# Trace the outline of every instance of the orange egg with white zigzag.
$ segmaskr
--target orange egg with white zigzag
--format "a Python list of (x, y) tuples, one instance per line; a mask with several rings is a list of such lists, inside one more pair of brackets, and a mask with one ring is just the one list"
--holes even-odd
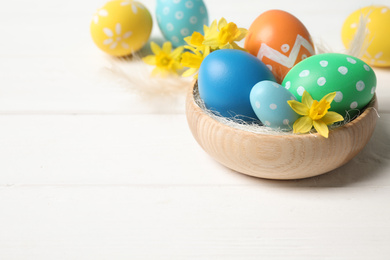
[(310, 35), (303, 23), (290, 13), (280, 10), (269, 10), (257, 17), (250, 27), (245, 42), (245, 49), (265, 63), (272, 72), (280, 84), (289, 70), (296, 64), (302, 60), (314, 54), (314, 46)]

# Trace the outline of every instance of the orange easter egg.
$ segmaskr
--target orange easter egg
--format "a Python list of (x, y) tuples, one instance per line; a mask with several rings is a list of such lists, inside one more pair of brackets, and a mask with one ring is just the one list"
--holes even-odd
[(250, 27), (245, 42), (245, 49), (265, 63), (272, 72), (280, 84), (289, 70), (296, 64), (302, 60), (314, 54), (314, 46), (310, 34), (304, 25), (294, 16), (287, 12), (279, 10), (269, 10), (257, 17)]

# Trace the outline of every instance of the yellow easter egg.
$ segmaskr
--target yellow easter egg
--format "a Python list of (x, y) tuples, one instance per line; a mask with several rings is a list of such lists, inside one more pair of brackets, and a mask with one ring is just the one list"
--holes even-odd
[(384, 67), (390, 66), (390, 7), (384, 6), (368, 6), (354, 12), (346, 19), (342, 28), (342, 40), (345, 46), (348, 50), (351, 46), (351, 42), (356, 33), (361, 17), (367, 17), (367, 26), (366, 24), (367, 34), (366, 39), (370, 44), (362, 58), (364, 61), (373, 66)]
[(114, 0), (106, 3), (104, 6), (97, 10), (93, 17), (90, 27), (92, 38), (96, 45), (103, 51), (114, 56), (125, 56), (131, 54), (144, 46), (148, 40), (152, 29), (152, 18), (149, 11), (141, 3), (131, 0)]

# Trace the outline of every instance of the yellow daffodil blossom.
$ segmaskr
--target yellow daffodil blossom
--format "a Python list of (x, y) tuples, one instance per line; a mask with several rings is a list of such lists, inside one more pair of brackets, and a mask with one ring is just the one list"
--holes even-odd
[[(185, 71), (182, 75), (182, 76), (187, 77), (193, 75), (198, 71), (203, 60), (206, 56), (210, 53), (209, 48), (206, 48), (204, 52), (199, 51), (198, 49), (187, 46), (186, 49), (190, 49), (193, 53), (189, 52), (185, 52), (182, 56), (181, 64), (185, 67), (188, 67), (189, 69)], [(196, 79), (197, 77), (197, 73), (194, 77)]]
[(197, 32), (192, 32), (194, 33), (190, 36), (184, 38), (184, 40), (188, 45), (189, 46), (195, 48), (200, 51), (204, 52), (207, 47), (209, 50), (209, 46), (203, 45), (204, 37), (201, 33)]
[(303, 116), (296, 120), (293, 126), (293, 133), (305, 133), (309, 132), (312, 128), (314, 126), (318, 133), (328, 139), (329, 130), (327, 125), (337, 122), (345, 120), (341, 115), (337, 113), (332, 111), (328, 111), (335, 96), (336, 96), (336, 92), (330, 93), (323, 97), (320, 101), (314, 100), (306, 90), (302, 97), (302, 103), (294, 100), (287, 101), (291, 108), (298, 114)]
[[(209, 28), (207, 25), (204, 25), (203, 27), (205, 36), (208, 38), (209, 38), (211, 33), (214, 32), (218, 32), (218, 25), (217, 20), (214, 20), (211, 24)], [(225, 18), (221, 18), (220, 22), (223, 19)]]
[(183, 69), (182, 65), (180, 64), (180, 60), (182, 52), (183, 52), (184, 48), (183, 46), (177, 48), (172, 51), (172, 44), (168, 41), (163, 44), (161, 49), (155, 42), (151, 42), (150, 46), (152, 51), (155, 55), (149, 55), (143, 58), (143, 61), (148, 64), (156, 66), (152, 72), (152, 76), (155, 76), (159, 74), (162, 76), (173, 75), (178, 75), (180, 70)]
[(204, 26), (204, 30), (205, 34), (203, 44), (204, 45), (210, 46), (211, 50), (222, 49), (236, 49), (245, 50), (239, 46), (234, 42), (244, 39), (248, 31), (243, 28), (238, 28), (236, 24), (232, 22), (228, 23), (225, 18), (221, 18), (219, 22), (213, 21), (210, 27)]

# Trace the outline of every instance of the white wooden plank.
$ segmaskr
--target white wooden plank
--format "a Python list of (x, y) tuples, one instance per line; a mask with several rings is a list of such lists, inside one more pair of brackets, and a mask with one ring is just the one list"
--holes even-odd
[(388, 174), (390, 159), (390, 115), (384, 113), (378, 120), (378, 125), (371, 141), (363, 152), (348, 164), (328, 174), (310, 179), (298, 181), (276, 182), (259, 180), (236, 173), (218, 164), (202, 150), (193, 138), (188, 128), (184, 115), (108, 115), (104, 116), (90, 115), (79, 116), (57, 115), (34, 115), (26, 116), (4, 115), (0, 116), (0, 155), (2, 159), (0, 184), (78, 184), (187, 185), (254, 185), (282, 187), (310, 186), (325, 187), (359, 186), (390, 186), (390, 178)]
[(103, 187), (99, 186), (23, 186), (1, 187), (0, 192), (0, 259), (170, 259), (363, 259), (387, 259), (390, 252), (388, 245), (390, 238), (390, 208), (385, 206), (390, 195), (390, 187), (342, 188), (295, 188), (291, 189), (264, 187), (194, 186), (190, 188), (183, 186), (142, 186)]
[[(0, 60), (0, 113), (87, 113), (130, 113), (134, 114), (141, 113), (184, 113), (185, 85), (183, 85), (183, 91), (167, 97), (157, 95), (153, 98), (145, 99), (131, 91), (137, 88), (116, 74), (110, 73), (111, 62), (115, 62), (117, 66), (124, 70), (134, 70), (140, 62), (130, 64), (105, 57), (85, 58), (76, 57), (46, 56), (42, 57), (33, 57), (23, 58), (8, 57)], [(138, 81), (144, 82), (140, 78)], [(145, 66), (141, 66), (146, 70)]]
[(390, 112), (390, 101), (389, 103), (390, 97), (390, 69), (388, 68), (375, 68), (374, 70), (376, 74), (377, 80), (377, 84), (376, 93), (378, 98), (379, 106), (379, 111), (388, 112)]

